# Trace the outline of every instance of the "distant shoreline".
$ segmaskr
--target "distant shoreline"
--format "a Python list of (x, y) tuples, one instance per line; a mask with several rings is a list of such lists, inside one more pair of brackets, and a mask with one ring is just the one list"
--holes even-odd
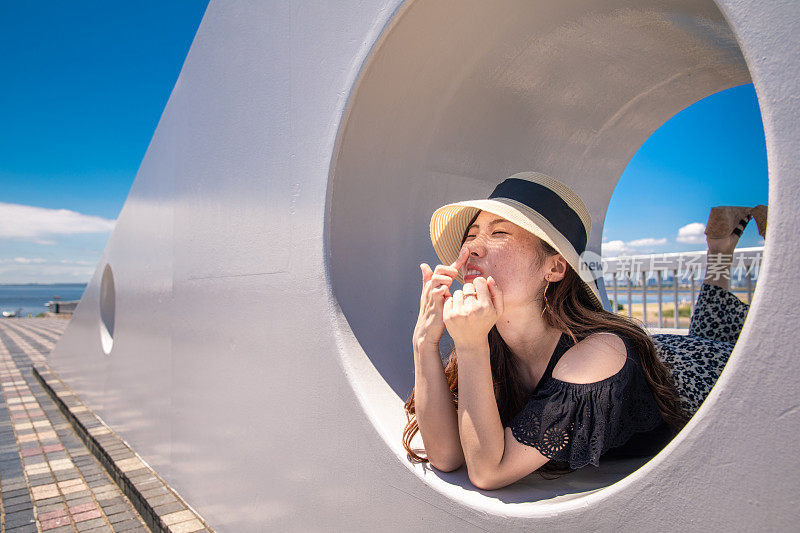
[(0, 287), (9, 286), (87, 286), (89, 283), (70, 282), (56, 283), (44, 283), (32, 282), (30, 283), (0, 283)]
[[(738, 292), (747, 292), (747, 287), (734, 287), (728, 290), (735, 293)], [(662, 287), (662, 293), (667, 292), (673, 293), (675, 289), (671, 286)], [(658, 294), (658, 287), (648, 287), (645, 292)], [(622, 293), (623, 292), (627, 294), (627, 286), (617, 286), (617, 292)], [(631, 287), (631, 292), (641, 294), (642, 292), (642, 287)], [(678, 292), (690, 292), (692, 291), (691, 287), (679, 287)], [(613, 286), (606, 285), (606, 292), (612, 295), (614, 291)], [(698, 293), (702, 286), (703, 285), (695, 286), (694, 291)], [(755, 282), (752, 289), (755, 290)]]
[(0, 284), (0, 310), (4, 312), (16, 312), (19, 317), (34, 316), (48, 312), (49, 308), (45, 304), (50, 301), (59, 301), (64, 302), (81, 300), (89, 285), (85, 283), (37, 283), (15, 284)]

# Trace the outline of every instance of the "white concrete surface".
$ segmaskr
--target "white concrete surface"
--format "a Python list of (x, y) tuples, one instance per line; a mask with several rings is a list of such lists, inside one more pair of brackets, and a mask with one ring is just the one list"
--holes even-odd
[[(799, 315), (796, 258), (785, 250), (800, 244), (796, 230), (800, 142), (800, 5), (793, 0), (672, 1), (544, 1), (368, 0), (337, 2), (252, 2), (211, 2), (99, 266), (51, 360), (54, 370), (219, 531), (303, 530), (469, 531), (576, 530), (787, 530), (796, 525), (800, 467), (794, 443), (800, 429), (800, 362), (792, 327)], [(644, 465), (616, 462), (550, 483), (533, 477), (499, 492), (472, 489), (463, 471), (444, 475), (408, 463), (401, 445), (402, 405), (413, 384), (410, 336), (416, 314), (419, 262), (434, 260), (426, 228), (431, 211), (445, 202), (486, 194), (499, 179), (521, 170), (540, 170), (564, 180), (583, 196), (595, 221), (588, 248), (599, 252), (604, 215), (619, 174), (643, 141), (672, 115), (704, 96), (753, 80), (762, 107), (769, 159), (770, 230), (762, 273), (741, 339), (712, 394), (683, 432), (660, 454)], [(106, 263), (113, 268), (115, 295), (113, 350), (105, 355), (100, 336), (100, 283)]]

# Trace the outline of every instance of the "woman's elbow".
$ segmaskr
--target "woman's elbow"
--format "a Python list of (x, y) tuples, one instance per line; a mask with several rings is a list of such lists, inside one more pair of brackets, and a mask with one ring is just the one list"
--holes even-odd
[(501, 487), (494, 483), (489, 480), (473, 475), (468, 473), (470, 481), (474, 486), (480, 490), (487, 490), (485, 491), (495, 490)]
[(444, 472), (451, 472), (457, 470), (463, 466), (464, 462), (463, 458), (448, 458), (442, 459), (436, 458), (432, 458), (429, 456), (428, 458), (431, 465), (438, 470)]
[(468, 469), (468, 476), (471, 483), (478, 489), (488, 491), (500, 489), (509, 485), (514, 482), (500, 476), (498, 472), (479, 472), (477, 473)]

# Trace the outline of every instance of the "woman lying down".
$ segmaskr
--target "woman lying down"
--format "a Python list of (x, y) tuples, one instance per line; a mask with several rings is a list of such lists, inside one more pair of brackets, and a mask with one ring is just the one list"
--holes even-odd
[[(548, 479), (610, 458), (655, 455), (677, 434), (707, 395), (727, 361), (749, 308), (729, 291), (729, 268), (734, 247), (746, 223), (755, 216), (762, 235), (766, 222), (766, 208), (713, 208), (706, 231), (709, 248), (708, 270), (687, 335), (648, 335), (639, 323), (603, 309), (594, 277), (581, 262), (592, 224), (587, 209), (578, 196), (563, 183), (540, 173), (527, 172), (513, 175), (499, 184), (489, 198), (446, 205), (435, 211), (430, 223), (432, 243), (442, 263), (434, 268), (421, 264), (423, 286), (418, 320), (413, 335), (415, 387), (405, 406), (408, 422), (402, 439), (411, 461), (429, 463), (440, 471), (452, 471), (466, 465), (470, 481), (484, 491), (504, 487), (536, 471)], [(446, 327), (455, 344), (444, 369), (438, 345)], [(426, 457), (422, 457), (409, 447), (416, 432), (420, 431)], [(463, 281), (463, 289), (451, 291), (453, 280)]]

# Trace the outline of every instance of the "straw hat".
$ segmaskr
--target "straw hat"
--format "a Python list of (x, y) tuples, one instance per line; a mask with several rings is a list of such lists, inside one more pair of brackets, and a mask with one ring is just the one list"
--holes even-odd
[[(591, 228), (591, 219), (587, 209), (575, 192), (559, 181), (544, 174), (533, 172), (522, 172), (510, 176), (497, 186), (487, 199), (464, 201), (446, 205), (433, 212), (430, 224), (430, 230), (433, 246), (442, 264), (452, 264), (457, 258), (461, 249), (461, 242), (470, 220), (481, 210), (504, 218), (542, 239), (559, 252), (579, 275), (587, 295), (598, 310), (603, 309), (599, 292), (592, 270), (581, 255), (585, 252), (587, 241)], [(459, 273), (458, 280), (463, 283), (463, 276)]]

